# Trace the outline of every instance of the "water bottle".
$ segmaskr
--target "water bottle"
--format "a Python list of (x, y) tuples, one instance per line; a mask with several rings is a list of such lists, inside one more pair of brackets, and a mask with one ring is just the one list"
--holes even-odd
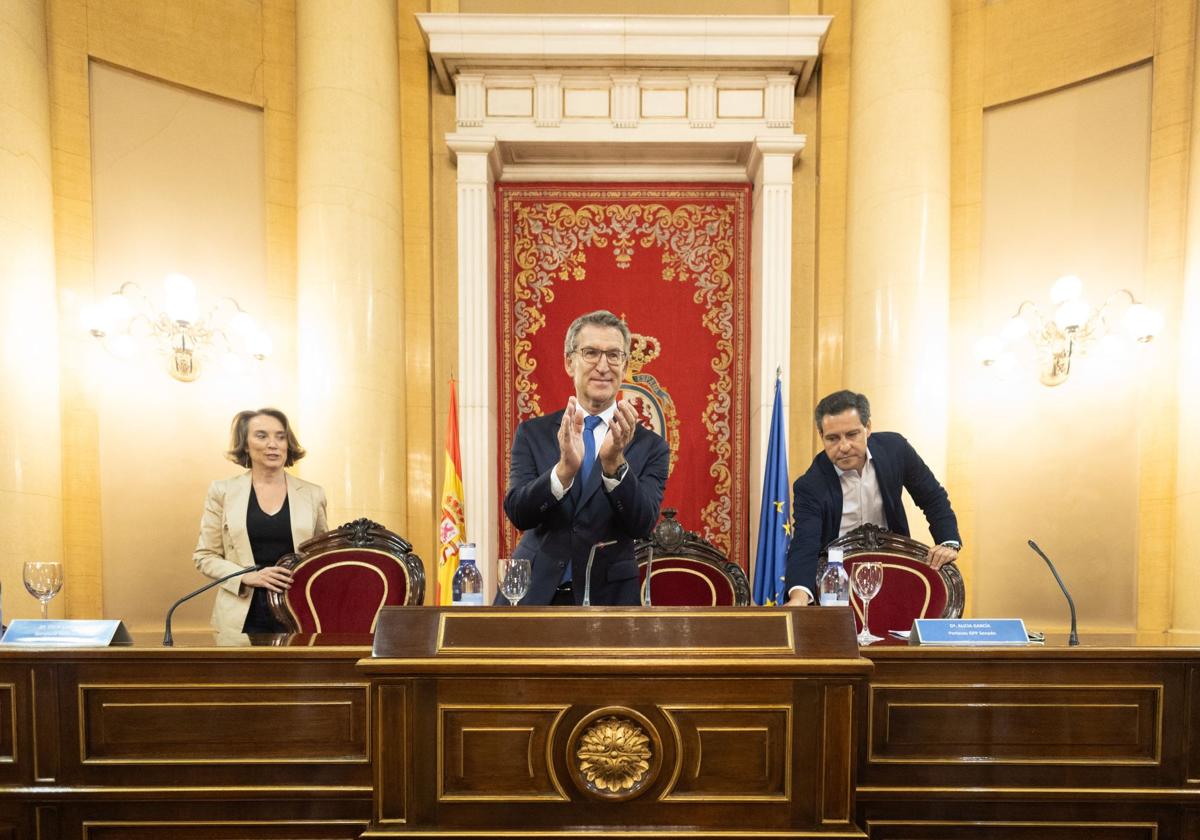
[(483, 606), (483, 583), (482, 576), (476, 564), (476, 546), (472, 543), (462, 543), (459, 550), (459, 564), (452, 581), (452, 606)]
[(843, 564), (843, 548), (829, 548), (827, 555), (827, 567), (821, 578), (819, 586), (820, 591), (819, 602), (821, 606), (850, 606), (850, 581)]

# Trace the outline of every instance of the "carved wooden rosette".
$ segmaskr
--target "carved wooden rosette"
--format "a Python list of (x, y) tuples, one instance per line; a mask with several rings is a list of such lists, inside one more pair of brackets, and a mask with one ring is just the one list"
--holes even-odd
[(623, 801), (635, 798), (652, 785), (662, 765), (663, 748), (659, 733), (646, 717), (627, 707), (606, 707), (592, 711), (578, 722), (567, 741), (567, 763), (572, 780), (580, 791), (593, 798), (608, 801)]

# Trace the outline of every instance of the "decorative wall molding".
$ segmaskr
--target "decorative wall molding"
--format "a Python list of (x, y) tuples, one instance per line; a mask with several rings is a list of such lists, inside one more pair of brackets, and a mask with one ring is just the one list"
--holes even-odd
[(757, 511), (776, 367), (790, 359), (791, 222), (792, 170), (807, 138), (794, 133), (795, 96), (807, 88), (832, 18), (825, 16), (642, 16), (418, 14), (418, 21), (442, 89), (456, 95), (456, 129), (445, 137), (458, 166), (460, 442), (465, 483), (467, 527), (487, 574), (498, 549), (497, 420), (495, 381), (495, 220), (492, 185), (497, 181), (726, 181), (754, 183), (751, 404), (750, 511)]

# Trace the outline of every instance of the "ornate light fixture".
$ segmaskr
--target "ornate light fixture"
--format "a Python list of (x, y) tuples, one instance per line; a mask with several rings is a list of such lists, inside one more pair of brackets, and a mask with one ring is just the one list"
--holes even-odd
[(114, 355), (120, 358), (130, 358), (150, 348), (168, 356), (168, 371), (173, 378), (189, 383), (200, 375), (201, 362), (216, 357), (228, 368), (239, 369), (245, 356), (262, 362), (272, 350), (271, 340), (233, 298), (222, 298), (201, 317), (194, 282), (184, 275), (172, 272), (164, 280), (164, 309), (158, 311), (136, 283), (127, 282), (105, 300), (86, 308), (82, 314), (85, 327)]
[(1023, 301), (1003, 328), (1000, 337), (986, 335), (975, 344), (975, 354), (980, 363), (1002, 375), (1015, 368), (1018, 350), (1026, 341), (1031, 342), (1038, 356), (1039, 378), (1043, 385), (1057, 386), (1069, 378), (1073, 357), (1084, 355), (1094, 346), (1118, 345), (1124, 341), (1148, 344), (1162, 328), (1163, 318), (1161, 314), (1138, 301), (1130, 291), (1122, 288), (1111, 294), (1098, 309), (1093, 309), (1084, 296), (1080, 279), (1074, 275), (1066, 275), (1056, 280), (1051, 289), (1051, 299), (1054, 307), (1053, 318), (1047, 318), (1031, 300)]

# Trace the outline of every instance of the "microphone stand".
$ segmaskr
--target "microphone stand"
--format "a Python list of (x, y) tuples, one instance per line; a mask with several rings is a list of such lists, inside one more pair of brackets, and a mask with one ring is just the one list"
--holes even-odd
[(163, 646), (173, 646), (173, 639), (171, 627), (172, 617), (176, 608), (196, 596), (216, 586), (233, 578), (266, 568), (266, 566), (255, 565), (241, 569), (211, 582), (177, 600), (169, 609), (165, 621), (165, 631), (163, 641)]
[(652, 606), (651, 588), (652, 586), (652, 565), (654, 554), (653, 542), (649, 547), (649, 555), (647, 563), (646, 576), (646, 582), (645, 601), (644, 606), (648, 607)]
[(1076, 609), (1073, 601), (1062, 579), (1050, 559), (1031, 538), (1027, 543), (1047, 564), (1066, 598), (1070, 609), (1071, 619), (1071, 625), (1069, 641), (1069, 646), (1079, 646), (1077, 631)]
[(582, 602), (582, 606), (590, 606), (590, 595), (591, 573), (595, 554), (598, 549), (613, 545), (617, 542), (616, 540), (599, 542), (593, 545), (590, 551), (585, 570), (585, 588)]

